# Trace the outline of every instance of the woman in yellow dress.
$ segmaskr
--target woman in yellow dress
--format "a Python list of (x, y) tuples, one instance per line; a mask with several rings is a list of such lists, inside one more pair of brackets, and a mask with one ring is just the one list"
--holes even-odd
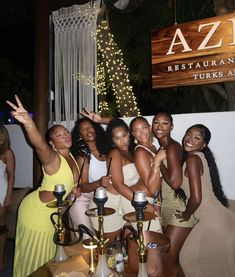
[(79, 177), (79, 169), (77, 164), (70, 152), (70, 148), (72, 143), (71, 136), (68, 130), (63, 125), (56, 125), (50, 128), (47, 133), (48, 142), (43, 138), (29, 114), (24, 108), (18, 97), (16, 95), (16, 105), (11, 102), (6, 101), (13, 109), (12, 116), (22, 124), (32, 145), (35, 149), (38, 157), (42, 165), (43, 175), (43, 179), (40, 187), (26, 196), (21, 203), (18, 212), (15, 247), (13, 277), (26, 277), (52, 258), (55, 254), (56, 246), (53, 241), (54, 228), (50, 220), (50, 215), (57, 209), (49, 208), (45, 205), (55, 199), (53, 192), (55, 184), (64, 184), (66, 192), (64, 199), (72, 190), (76, 197), (81, 193), (75, 188)]

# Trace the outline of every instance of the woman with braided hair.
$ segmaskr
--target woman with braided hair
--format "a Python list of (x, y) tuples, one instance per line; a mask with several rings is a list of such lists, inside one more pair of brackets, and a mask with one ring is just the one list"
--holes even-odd
[(209, 129), (205, 126), (201, 124), (197, 124), (190, 127), (186, 132), (183, 139), (184, 156), (182, 189), (184, 190), (188, 198), (185, 211), (178, 211), (176, 217), (182, 221), (188, 221), (192, 214), (198, 221), (185, 241), (180, 253), (180, 263), (183, 270), (180, 276), (192, 277), (199, 276), (207, 277), (208, 276), (219, 277), (223, 276), (228, 277), (233, 277), (235, 272), (235, 237), (234, 233), (235, 227), (235, 218), (231, 211), (227, 209), (228, 205), (228, 201), (223, 192), (216, 163), (213, 154), (208, 146), (211, 136)]

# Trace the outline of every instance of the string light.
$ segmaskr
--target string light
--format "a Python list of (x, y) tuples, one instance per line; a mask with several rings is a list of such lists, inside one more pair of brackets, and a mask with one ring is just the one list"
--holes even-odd
[(141, 115), (137, 105), (136, 98), (132, 91), (132, 87), (129, 80), (128, 69), (125, 65), (123, 59), (123, 53), (118, 47), (114, 40), (113, 35), (110, 33), (107, 22), (104, 19), (97, 28), (97, 49), (98, 53), (97, 78), (97, 89), (99, 97), (99, 111), (105, 111), (109, 110), (109, 106), (106, 100), (107, 91), (105, 79), (107, 73), (112, 86), (112, 89), (116, 99), (117, 108), (121, 116), (125, 117)]
[[(122, 51), (118, 47), (114, 40), (114, 36), (110, 33), (107, 22), (103, 19), (97, 28), (96, 38), (93, 32), (92, 36), (97, 43), (97, 81), (98, 105), (98, 109), (101, 113), (103, 112), (110, 111), (110, 106), (107, 100), (107, 91), (108, 91), (106, 79), (111, 83), (111, 88), (116, 100), (117, 109), (118, 109), (120, 116), (127, 117), (140, 115), (140, 112), (137, 106), (136, 98), (133, 93), (129, 78), (128, 69), (124, 63), (123, 59), (123, 55)], [(96, 86), (95, 81), (93, 77), (86, 77), (81, 74), (77, 74), (76, 79), (88, 85)]]

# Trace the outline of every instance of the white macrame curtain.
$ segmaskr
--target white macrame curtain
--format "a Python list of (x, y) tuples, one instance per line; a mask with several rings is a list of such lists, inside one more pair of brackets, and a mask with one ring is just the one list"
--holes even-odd
[(70, 129), (73, 127), (74, 122), (77, 118), (77, 115), (82, 111), (83, 106), (91, 110), (97, 110), (97, 95), (96, 84), (97, 62), (96, 37), (97, 16), (99, 8), (97, 1), (93, 6), (89, 3), (82, 5), (76, 5), (69, 7), (60, 9), (52, 13), (52, 20), (54, 24), (54, 65), (55, 91), (54, 96), (55, 110), (55, 114), (54, 118), (56, 123), (64, 122), (65, 126)]

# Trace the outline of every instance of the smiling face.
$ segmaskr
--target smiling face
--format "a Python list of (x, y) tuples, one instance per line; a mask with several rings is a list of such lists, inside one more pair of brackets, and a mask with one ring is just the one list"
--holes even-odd
[(86, 142), (88, 142), (95, 141), (96, 137), (96, 135), (95, 130), (93, 126), (90, 122), (85, 120), (86, 121), (81, 122), (79, 128), (79, 133), (82, 139)]
[(67, 149), (71, 147), (72, 143), (71, 135), (69, 131), (63, 126), (62, 125), (58, 125), (54, 127), (50, 135), (50, 139), (49, 143), (56, 149), (58, 150), (61, 149)]
[(199, 152), (208, 144), (206, 144), (204, 139), (204, 135), (201, 129), (196, 127), (191, 127), (186, 133), (183, 139), (183, 146), (185, 151), (188, 152)]
[(132, 129), (132, 133), (135, 138), (136, 139), (137, 139), (140, 144), (145, 144), (151, 142), (151, 131), (150, 126), (146, 120), (142, 119), (138, 119), (136, 120), (135, 120), (131, 127)]
[(118, 127), (113, 130), (112, 140), (116, 147), (122, 151), (128, 151), (130, 139), (130, 135), (129, 132), (122, 127)]
[(159, 139), (163, 138), (163, 137), (167, 136), (169, 137), (171, 132), (173, 128), (172, 120), (168, 114), (163, 113), (159, 113), (153, 118), (152, 125), (152, 131), (155, 137)]

